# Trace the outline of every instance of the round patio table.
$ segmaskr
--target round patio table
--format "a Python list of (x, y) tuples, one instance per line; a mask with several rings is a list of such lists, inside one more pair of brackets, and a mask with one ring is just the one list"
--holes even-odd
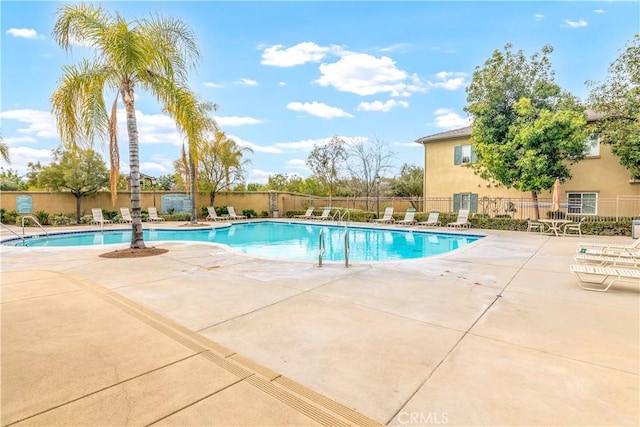
[(563, 232), (563, 227), (567, 224), (572, 222), (571, 220), (563, 219), (540, 219), (539, 222), (548, 227), (545, 231), (544, 229), (543, 232), (553, 232), (557, 237), (559, 234), (559, 232)]

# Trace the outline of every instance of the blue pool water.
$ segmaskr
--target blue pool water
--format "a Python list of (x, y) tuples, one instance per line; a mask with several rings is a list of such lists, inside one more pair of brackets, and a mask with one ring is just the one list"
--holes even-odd
[[(344, 244), (345, 226), (273, 222), (234, 223), (231, 227), (195, 229), (144, 229), (144, 242), (165, 241), (188, 241), (220, 243), (229, 246), (237, 251), (251, 255), (265, 257), (304, 260), (318, 260), (320, 230), (323, 230), (324, 251), (323, 261), (344, 261)], [(473, 235), (372, 228), (348, 227), (349, 261), (379, 261), (420, 258), (445, 253), (463, 247), (483, 237), (479, 235)], [(98, 245), (122, 243), (131, 243), (131, 229), (106, 231), (59, 234), (36, 238), (26, 238), (26, 246), (35, 247), (52, 247)], [(6, 245), (22, 246), (22, 239), (13, 239), (2, 243)]]

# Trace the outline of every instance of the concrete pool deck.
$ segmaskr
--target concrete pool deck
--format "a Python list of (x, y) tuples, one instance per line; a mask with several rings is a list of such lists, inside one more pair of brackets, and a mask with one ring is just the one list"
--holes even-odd
[(606, 294), (581, 290), (569, 272), (578, 240), (631, 243), (626, 237), (555, 237), (531, 233), (471, 229), (488, 237), (454, 252), (432, 258), (376, 263), (325, 263), (256, 259), (209, 244), (178, 242), (147, 243), (170, 250), (164, 255), (134, 259), (108, 259), (97, 256), (127, 244), (76, 248), (1, 248), (2, 348), (0, 364), (2, 379), (1, 425), (295, 425), (640, 425), (640, 287), (632, 284), (614, 285)]

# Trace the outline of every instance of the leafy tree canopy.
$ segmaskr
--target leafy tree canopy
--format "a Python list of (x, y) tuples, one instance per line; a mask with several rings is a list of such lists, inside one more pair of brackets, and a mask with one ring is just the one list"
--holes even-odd
[(329, 199), (334, 192), (335, 186), (340, 174), (342, 167), (348, 156), (345, 141), (335, 135), (327, 144), (316, 144), (306, 160), (306, 163), (317, 178), (326, 183), (329, 189)]
[(568, 165), (583, 158), (587, 140), (586, 119), (583, 108), (574, 96), (564, 91), (554, 83), (554, 74), (551, 68), (549, 57), (553, 50), (551, 46), (544, 46), (541, 53), (535, 53), (528, 59), (521, 51), (513, 53), (511, 44), (507, 44), (503, 52), (496, 50), (483, 66), (476, 68), (470, 85), (467, 89), (467, 105), (465, 109), (473, 118), (471, 141), (477, 160), (472, 166), (475, 172), (485, 179), (493, 179), (508, 187), (513, 187), (521, 191), (531, 191), (535, 199), (540, 191), (550, 189), (556, 179), (563, 181), (571, 177)]
[(3, 167), (0, 167), (0, 190), (5, 191), (11, 191), (26, 190), (28, 186), (26, 182), (23, 181), (21, 177), (16, 170), (8, 169), (5, 170)]
[(400, 197), (408, 197), (423, 196), (424, 168), (414, 165), (404, 164), (401, 168), (399, 177), (395, 178), (391, 181), (391, 187), (393, 196)]
[(632, 40), (628, 42), (625, 49), (620, 55), (609, 67), (608, 77), (606, 81), (598, 85), (592, 82), (587, 82), (592, 88), (588, 100), (589, 107), (595, 111), (603, 114), (603, 118), (594, 123), (594, 132), (598, 133), (601, 142), (612, 146), (612, 152), (620, 158), (620, 163), (629, 170), (632, 178), (640, 180), (640, 34), (636, 34)]

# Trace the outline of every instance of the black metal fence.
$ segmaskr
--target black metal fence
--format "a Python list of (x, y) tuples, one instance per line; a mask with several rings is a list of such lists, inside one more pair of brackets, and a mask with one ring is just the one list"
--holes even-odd
[(640, 196), (632, 196), (622, 195), (611, 198), (599, 198), (588, 203), (571, 203), (567, 200), (560, 200), (559, 211), (552, 211), (552, 200), (548, 198), (539, 198), (535, 200), (531, 198), (481, 197), (471, 201), (455, 201), (460, 206), (454, 206), (454, 197), (403, 198), (399, 197), (333, 197), (333, 198), (282, 194), (281, 199), (285, 212), (292, 210), (303, 211), (310, 206), (314, 206), (318, 209), (327, 206), (375, 212), (383, 212), (386, 207), (393, 207), (395, 212), (403, 212), (409, 208), (414, 208), (421, 212), (439, 211), (444, 213), (466, 208), (471, 210), (472, 215), (493, 218), (497, 217), (522, 219), (535, 218), (548, 218), (552, 216), (565, 216), (571, 218), (586, 218), (586, 221), (605, 221), (640, 218)]

